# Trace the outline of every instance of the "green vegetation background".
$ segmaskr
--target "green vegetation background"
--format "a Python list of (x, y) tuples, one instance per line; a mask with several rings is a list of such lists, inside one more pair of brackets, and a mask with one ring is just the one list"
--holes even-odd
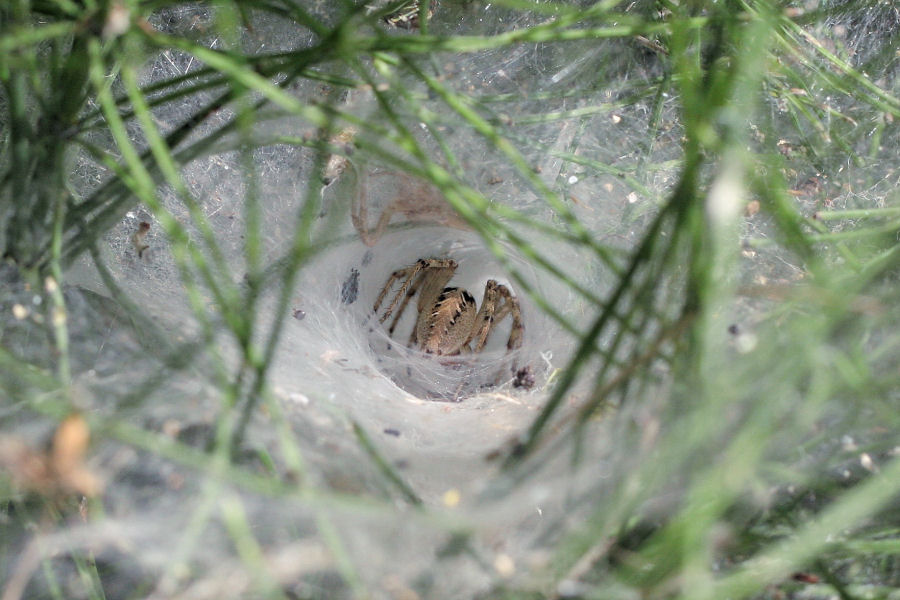
[[(273, 409), (266, 374), (279, 340), (279, 327), (258, 318), (256, 307), (264, 290), (276, 287), (283, 316), (298, 272), (315, 253), (320, 181), (310, 180), (289, 249), (277, 262), (263, 259), (262, 201), (254, 191), (253, 149), (276, 143), (310, 148), (322, 169), (331, 153), (348, 151), (328, 141), (349, 125), (359, 130), (352, 152), (431, 181), (492, 249), (503, 240), (594, 308), (582, 322), (543, 306), (579, 342), (572, 361), (547, 385), (544, 409), (502, 457), (499, 477), (516, 486), (550, 453), (570, 452), (575, 462), (593, 460), (579, 451), (595, 418), (629, 418), (618, 443), (635, 450), (615, 489), (548, 543), (548, 560), (527, 576), (506, 580), (498, 568), (488, 597), (679, 598), (819, 597), (894, 598), (900, 579), (900, 465), (898, 451), (898, 275), (897, 129), (898, 8), (879, 1), (799, 3), (756, 0), (559, 3), (512, 0), (492, 4), (512, 27), (450, 32), (439, 11), (479, 11), (480, 2), (441, 2), (433, 24), (420, 6), (420, 29), (400, 33), (384, 23), (404, 2), (369, 10), (348, 1), (327, 7), (280, 0), (214, 2), (211, 31), (221, 40), (214, 50), (203, 37), (155, 25), (188, 3), (165, 0), (13, 0), (0, 7), (0, 233), (7, 283), (43, 291), (44, 353), (22, 350), (11, 301), (3, 303), (5, 330), (0, 356), (4, 436), (11, 438), (23, 414), (61, 421), (75, 409), (65, 298), (58, 284), (77, 257), (97, 252), (106, 232), (140, 202), (167, 237), (208, 351), (221, 325), (239, 348), (241, 368), (232, 373), (213, 357), (208, 372), (223, 394), (221, 413), (206, 452), (161, 442), (115, 413), (85, 416), (94, 438), (107, 436), (182, 464), (212, 471), (238, 489), (309, 501), (311, 494), (271, 470), (239, 461), (247, 421), (261, 403)], [(613, 174), (640, 197), (639, 238), (632, 248), (614, 248), (577, 215), (571, 199), (533, 173), (527, 136), (495, 107), (504, 99), (471, 95), (436, 74), (432, 58), (588, 42), (626, 57), (628, 69), (577, 72), (564, 89), (533, 90), (535, 102), (613, 90), (619, 107), (640, 101), (650, 107), (645, 129), (635, 135), (636, 160), (623, 166), (565, 149), (559, 157), (589, 174)], [(555, 216), (550, 224), (489, 200), (465, 183), (452, 150), (439, 144), (440, 158), (425, 150), (407, 117), (433, 126), (438, 116), (417, 108), (418, 101), (401, 82), (413, 81), (493, 149)], [(247, 166), (243, 252), (247, 278), (234, 284), (217, 236), (185, 185), (181, 169), (193, 159), (236, 149)], [(0, 476), (1, 529), (66, 528), (86, 484), (51, 451), (27, 456), (47, 464), (47, 485), (7, 461)], [(528, 227), (577, 246), (615, 283), (607, 293), (584, 289), (527, 242)], [(228, 533), (246, 568), (256, 573), (260, 597), (293, 597), (267, 574), (265, 555), (235, 495), (224, 510)], [(292, 24), (309, 44), (268, 55), (243, 52), (241, 35), (260, 14)], [(141, 311), (110, 281), (110, 293), (146, 342), (172, 365), (198, 347), (180, 347), (140, 317)], [(63, 552), (82, 579), (85, 598), (113, 597), (109, 574), (82, 548)], [(169, 51), (191, 56), (202, 66), (179, 77), (141, 85), (148, 58)], [(369, 593), (326, 521), (319, 531), (340, 563), (338, 589), (360, 598)], [(359, 445), (379, 466), (400, 500), (428, 513), (360, 428)], [(259, 124), (287, 117), (303, 120), (322, 135), (289, 139), (259, 135)], [(380, 118), (364, 120), (342, 108), (343, 89), (371, 89)], [(184, 98), (199, 98), (177, 126), (161, 132), (153, 111)], [(666, 165), (652, 162), (654, 142), (670, 126), (680, 132), (680, 153)], [(5, 594), (13, 594), (18, 536), (0, 536)], [(107, 176), (96, 186), (73, 181), (73, 165), (94, 162)], [(662, 388), (666, 398), (642, 424), (628, 410)], [(320, 103), (297, 98), (292, 86), (310, 80), (329, 92)], [(159, 193), (163, 185), (182, 201), (192, 230), (168, 210)], [(39, 589), (61, 598), (53, 570), (44, 563)], [(587, 112), (548, 113), (537, 124), (580, 120)], [(649, 182), (664, 167), (677, 175), (663, 193)], [(144, 597), (153, 586), (151, 575), (125, 597)], [(234, 113), (223, 127), (207, 126), (224, 108)], [(102, 520), (102, 498), (94, 498), (90, 514)], [(469, 533), (462, 528), (453, 538), (465, 549)], [(219, 314), (210, 316), (205, 297), (213, 297)], [(799, 266), (788, 276), (777, 275), (786, 263)], [(661, 495), (672, 500), (649, 510)]]

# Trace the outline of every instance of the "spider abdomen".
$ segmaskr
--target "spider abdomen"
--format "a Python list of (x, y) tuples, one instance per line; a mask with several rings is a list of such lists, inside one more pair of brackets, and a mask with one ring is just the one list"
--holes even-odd
[(476, 319), (477, 309), (476, 301), (468, 291), (454, 287), (447, 287), (440, 292), (433, 306), (433, 310), (428, 315), (420, 315), (417, 325), (416, 339), (423, 352), (440, 355), (458, 354), (468, 339)]

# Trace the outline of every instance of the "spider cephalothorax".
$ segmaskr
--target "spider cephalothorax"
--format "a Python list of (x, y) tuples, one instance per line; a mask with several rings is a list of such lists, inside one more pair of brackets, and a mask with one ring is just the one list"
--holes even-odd
[(374, 309), (376, 315), (385, 297), (397, 281), (403, 282), (379, 320), (383, 324), (398, 309), (387, 331), (391, 337), (410, 300), (417, 294), (417, 317), (408, 344), (429, 354), (448, 355), (482, 351), (491, 332), (508, 314), (512, 316), (512, 326), (506, 349), (511, 352), (521, 346), (524, 330), (519, 303), (506, 286), (490, 279), (486, 284), (480, 310), (472, 294), (464, 289), (445, 286), (453, 276), (458, 265), (453, 259), (422, 258), (413, 265), (393, 272), (375, 302)]

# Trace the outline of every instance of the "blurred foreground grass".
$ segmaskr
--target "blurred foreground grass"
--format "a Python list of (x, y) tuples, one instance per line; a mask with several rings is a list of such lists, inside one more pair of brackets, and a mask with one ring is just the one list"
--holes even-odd
[[(544, 302), (523, 278), (516, 281), (578, 342), (572, 361), (547, 386), (547, 401), (529, 428), (504, 448), (497, 478), (512, 488), (534, 476), (541, 464), (567, 452), (574, 470), (592, 461), (585, 438), (598, 418), (622, 420), (611, 493), (584, 498), (584, 516), (564, 524), (546, 542), (545, 559), (519, 578), (496, 567), (488, 597), (642, 598), (900, 598), (897, 8), (888, 2), (440, 2), (431, 21), (419, 7), (420, 28), (402, 33), (383, 22), (405, 4), (400, 1), (367, 11), (359, 2), (324, 6), (275, 0), (242, 0), (208, 5), (163, 1), (15, 0), (0, 7), (0, 245), (7, 261), (7, 285), (45, 291), (45, 300), (35, 311), (47, 335), (41, 353), (23, 349), (13, 297), (3, 299), (1, 527), (10, 531), (65, 529), (82, 497), (96, 492), (82, 462), (88, 450), (85, 435), (104, 436), (219, 476), (220, 482), (276, 497), (299, 494), (305, 501), (329, 502), (329, 491), (297, 486), (268, 465), (268, 449), (256, 450), (258, 462), (241, 462), (246, 424), (260, 404), (278, 412), (267, 384), (268, 367), (277, 348), (280, 325), (260, 318), (259, 300), (266, 289), (277, 289), (277, 314), (286, 315), (296, 274), (328, 239), (317, 225), (321, 182), (311, 176), (293, 226), (292, 241), (273, 261), (264, 252), (264, 201), (259, 197), (253, 151), (277, 144), (308, 148), (320, 174), (330, 154), (350, 151), (330, 139), (347, 127), (355, 128), (353, 160), (371, 160), (431, 181), (501, 260), (506, 242), (591, 307), (580, 320)], [(223, 395), (218, 421), (203, 452), (180, 443), (165, 443), (127, 419), (128, 412), (69, 416), (78, 410), (62, 284), (73, 260), (90, 253), (102, 272), (104, 234), (140, 203), (164, 232), (202, 335), (179, 347), (151, 323), (110, 278), (110, 293), (150, 348), (172, 369), (197, 350), (210, 357), (203, 367)], [(244, 279), (236, 284), (220, 238), (184, 180), (184, 165), (209, 154), (235, 152), (244, 166), (243, 243)], [(580, 216), (562, 181), (549, 184), (534, 171), (534, 154), (551, 154), (577, 170), (582, 178), (613, 176), (635, 197), (636, 212), (623, 212), (623, 227), (638, 232), (623, 253)], [(486, 198), (467, 181), (459, 157), (444, 143), (442, 111), (461, 123), (502, 158), (523, 188), (542, 200), (552, 220), (532, 216)], [(554, 65), (560, 82), (537, 73), (489, 94), (461, 86), (437, 64), (453, 56), (461, 63), (524, 48), (564, 55), (571, 66)], [(270, 567), (237, 494), (229, 495), (220, 509), (239, 558), (251, 573), (260, 597), (298, 597), (266, 575)], [(615, 279), (604, 291), (583, 288), (522, 232), (552, 235), (585, 251), (590, 267)], [(640, 106), (645, 122), (632, 130), (634, 153), (619, 158), (592, 155), (578, 144), (627, 107)], [(317, 522), (350, 596), (373, 596), (326, 518)], [(69, 554), (87, 598), (117, 597), (89, 552), (76, 544)], [(297, 29), (294, 46), (271, 52), (247, 49), (246, 38), (267, 18)], [(17, 445), (16, 425), (40, 415), (59, 421), (67, 418), (47, 451)], [(25, 585), (14, 560), (22, 551), (20, 535), (0, 536), (5, 598), (19, 597)], [(361, 447), (407, 504), (422, 503), (357, 427)], [(182, 75), (150, 79), (145, 71), (152, 58), (191, 57)], [(535, 134), (548, 124), (571, 123), (577, 134), (562, 149)], [(346, 91), (371, 93), (376, 117), (362, 118), (347, 108)], [(222, 326), (240, 353), (237, 370), (218, 357), (216, 335)], [(265, 126), (291, 117), (320, 133), (312, 136), (283, 135)], [(47, 597), (65, 597), (46, 560), (37, 577)], [(279, 450), (300, 473), (303, 462), (286, 433)], [(102, 495), (81, 503), (82, 514), (103, 521)], [(176, 123), (161, 127), (158, 113), (187, 99)], [(672, 135), (679, 141), (677, 155), (665, 162), (658, 140)], [(122, 597), (150, 597), (154, 576)], [(182, 204), (187, 220), (172, 214), (163, 187)], [(567, 52), (573, 46), (603, 59), (598, 62)], [(656, 174), (674, 172), (672, 185), (658, 185)], [(92, 184), (74, 173), (101, 173)], [(425, 128), (430, 145), (412, 126)]]

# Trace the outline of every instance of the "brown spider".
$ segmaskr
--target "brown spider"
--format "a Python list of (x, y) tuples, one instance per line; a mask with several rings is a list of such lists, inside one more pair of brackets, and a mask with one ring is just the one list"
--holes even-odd
[(423, 181), (415, 179), (403, 173), (392, 173), (382, 172), (375, 175), (392, 175), (395, 179), (395, 186), (394, 198), (382, 212), (374, 228), (370, 230), (368, 224), (367, 194), (366, 175), (362, 169), (358, 169), (358, 182), (351, 212), (351, 220), (363, 243), (370, 247), (375, 245), (384, 233), (394, 214), (398, 212), (403, 214), (409, 221), (434, 223), (459, 229), (468, 229), (468, 225), (446, 202), (437, 189)]
[(385, 297), (397, 281), (403, 282), (379, 320), (383, 324), (393, 313), (399, 302), (399, 307), (388, 329), (391, 337), (410, 300), (418, 293), (416, 322), (407, 345), (435, 355), (455, 355), (482, 351), (491, 332), (510, 313), (512, 317), (512, 327), (507, 343), (507, 352), (512, 352), (522, 345), (524, 330), (519, 302), (506, 286), (494, 280), (487, 280), (480, 310), (470, 292), (456, 287), (445, 287), (453, 276), (458, 266), (454, 259), (421, 258), (414, 265), (392, 272), (375, 302), (373, 311), (377, 314)]
[(330, 155), (323, 172), (322, 183), (327, 187), (343, 175), (349, 165), (356, 175), (357, 184), (351, 207), (351, 220), (365, 246), (374, 246), (382, 236), (395, 213), (401, 213), (410, 222), (426, 222), (461, 229), (469, 229), (468, 225), (444, 199), (440, 192), (430, 184), (405, 174), (383, 171), (372, 176), (393, 175), (393, 198), (382, 211), (374, 228), (370, 230), (368, 223), (368, 200), (367, 183), (369, 175), (364, 165), (358, 166), (348, 158), (353, 153), (353, 142), (357, 130), (352, 126), (343, 129), (329, 140), (329, 144), (342, 150)]

